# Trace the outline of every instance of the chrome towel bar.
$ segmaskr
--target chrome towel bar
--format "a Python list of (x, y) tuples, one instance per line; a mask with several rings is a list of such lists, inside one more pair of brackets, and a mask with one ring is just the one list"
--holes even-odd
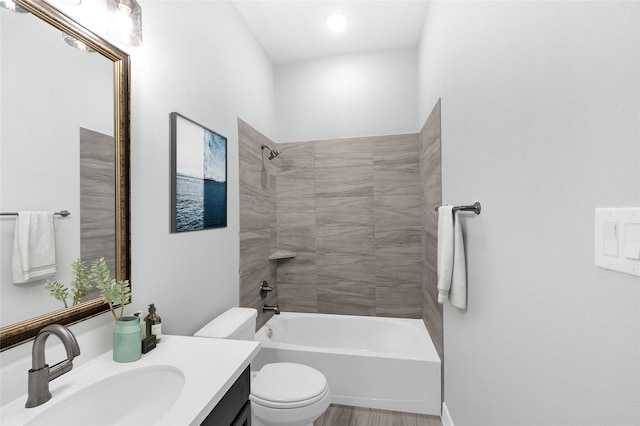
[[(65, 217), (69, 216), (71, 214), (69, 211), (65, 210), (61, 210), (60, 212), (55, 212), (54, 215)], [(16, 212), (2, 212), (4, 213), (0, 213), (0, 216), (18, 216), (18, 213)]]
[[(471, 205), (454, 206), (452, 210), (455, 212), (456, 211), (472, 211), (477, 215), (479, 215), (481, 211), (481, 206), (480, 202), (476, 202), (472, 205)], [(435, 207), (436, 212), (439, 208), (440, 207)]]

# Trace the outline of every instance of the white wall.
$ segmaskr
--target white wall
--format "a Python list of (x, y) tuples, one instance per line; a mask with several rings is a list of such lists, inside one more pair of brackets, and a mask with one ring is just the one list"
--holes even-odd
[[(237, 116), (268, 135), (274, 133), (275, 125), (274, 81), (272, 64), (230, 2), (170, 1), (147, 1), (142, 4), (144, 17), (144, 43), (142, 47), (130, 50), (132, 63), (131, 124), (131, 227), (133, 303), (126, 308), (128, 312), (146, 308), (148, 303), (154, 302), (162, 319), (164, 333), (190, 335), (216, 315), (239, 303), (239, 245)], [(170, 154), (169, 113), (176, 111), (228, 137), (228, 228), (175, 234), (170, 234)], [(77, 332), (90, 335), (86, 325), (96, 323), (96, 331), (110, 342), (110, 328), (102, 327), (104, 315), (71, 328)], [(26, 344), (1, 353), (0, 363), (4, 366), (28, 354), (31, 344)], [(94, 336), (86, 336), (89, 343), (95, 341)], [(90, 348), (80, 348), (86, 353), (91, 353)], [(8, 383), (3, 375), (2, 388)]]
[(445, 372), (445, 399), (455, 425), (636, 425), (640, 423), (640, 279), (599, 269), (593, 265), (593, 208), (640, 206), (640, 2), (433, 2), (428, 12), (420, 52), (420, 122), (425, 119), (438, 97), (442, 97), (443, 203), (483, 202), (481, 216), (464, 215), (468, 274), (468, 311), (461, 312), (446, 305), (444, 312)]
[(417, 133), (419, 129), (417, 113), (418, 91), (417, 64), (417, 49), (407, 48), (358, 54), (344, 55), (288, 64), (277, 65), (275, 69), (277, 128), (277, 142), (283, 142), (411, 133)]
[[(80, 126), (109, 135), (113, 135), (113, 63), (100, 55), (84, 53), (63, 43), (60, 31), (42, 22), (31, 14), (14, 13), (1, 7), (0, 45), (1, 63), (0, 103), (2, 128), (0, 134), (0, 212), (11, 212), (35, 210), (50, 211), (69, 210), (72, 216), (55, 218), (57, 275), (48, 278), (70, 285), (71, 264), (80, 254)], [(0, 217), (0, 327), (63, 308), (63, 303), (54, 299), (44, 287), (45, 279), (18, 285), (13, 284), (11, 276), (11, 263), (16, 217)]]
[[(131, 158), (132, 186), (132, 265), (133, 309), (154, 302), (163, 321), (163, 333), (190, 335), (212, 318), (228, 308), (239, 304), (239, 226), (237, 116), (266, 134), (274, 134), (274, 89), (272, 64), (230, 2), (167, 1), (144, 3), (144, 46), (132, 52), (132, 135)], [(228, 187), (227, 228), (170, 234), (170, 151), (169, 114), (174, 110), (228, 138)]]

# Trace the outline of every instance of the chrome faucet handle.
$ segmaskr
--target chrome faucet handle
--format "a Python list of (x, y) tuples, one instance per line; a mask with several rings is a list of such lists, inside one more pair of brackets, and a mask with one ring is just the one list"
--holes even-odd
[(260, 283), (260, 288), (261, 290), (270, 291), (274, 290), (274, 288), (269, 286), (268, 282), (265, 280)]
[(260, 295), (262, 299), (265, 299), (267, 295), (267, 293), (272, 291), (276, 288), (270, 286), (266, 280), (265, 280), (260, 283), (260, 288), (259, 286), (260, 291)]

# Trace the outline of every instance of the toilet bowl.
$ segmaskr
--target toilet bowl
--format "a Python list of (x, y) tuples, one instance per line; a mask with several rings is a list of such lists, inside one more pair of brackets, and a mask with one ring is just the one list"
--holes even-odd
[(274, 363), (265, 365), (254, 378), (251, 384), (251, 392), (250, 397), (253, 420), (257, 426), (293, 426), (310, 425), (325, 412), (331, 401), (331, 396), (326, 378), (317, 370), (305, 365), (294, 363)]
[[(313, 368), (299, 363), (277, 363), (267, 364), (260, 370), (252, 373), (250, 397), (252, 417), (252, 423), (256, 426), (306, 426), (311, 424), (326, 411), (331, 401), (331, 394), (325, 375)], [(232, 308), (214, 319), (193, 335), (197, 337), (222, 338), (240, 340), (254, 340), (257, 311), (251, 308)]]

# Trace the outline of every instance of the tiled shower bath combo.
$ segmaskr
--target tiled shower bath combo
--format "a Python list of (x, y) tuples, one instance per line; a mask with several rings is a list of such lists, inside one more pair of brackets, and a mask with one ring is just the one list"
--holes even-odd
[[(282, 311), (423, 319), (440, 359), (442, 359), (442, 309), (437, 303), (436, 278), (436, 252), (437, 214), (433, 207), (441, 204), (440, 149), (440, 103), (438, 101), (420, 134), (412, 134), (284, 143), (277, 144), (243, 121), (239, 120), (240, 228), (240, 305), (259, 309), (258, 329), (271, 317), (262, 312), (262, 305), (278, 305)], [(276, 288), (264, 300), (259, 297), (258, 284), (265, 279)], [(277, 250), (285, 250), (297, 254), (293, 259), (269, 260), (269, 255)], [(270, 161), (262, 145), (278, 149), (282, 154)]]

